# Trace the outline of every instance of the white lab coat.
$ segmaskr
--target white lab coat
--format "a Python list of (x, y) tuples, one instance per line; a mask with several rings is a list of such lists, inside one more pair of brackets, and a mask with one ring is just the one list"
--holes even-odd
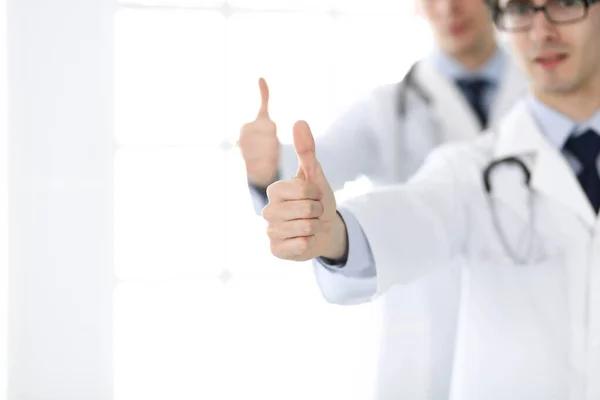
[[(477, 138), (481, 134), (476, 117), (458, 89), (437, 71), (429, 58), (416, 65), (415, 81), (432, 96), (433, 107), (429, 107), (411, 90), (408, 95), (407, 120), (400, 120), (397, 111), (398, 85), (387, 85), (374, 90), (371, 95), (351, 108), (322, 135), (316, 137), (317, 155), (334, 190), (341, 189), (345, 183), (365, 174), (375, 186), (404, 182), (417, 171), (430, 151), (440, 144)], [(377, 400), (406, 399), (446, 400), (448, 396), (458, 309), (460, 281), (459, 269), (455, 267), (441, 270), (407, 286), (388, 291), (375, 306), (382, 314), (381, 339), (379, 343), (379, 362), (376, 378)], [(315, 268), (317, 280), (324, 298), (333, 303), (348, 305), (369, 301), (375, 289), (370, 283), (350, 279), (322, 268)], [(494, 125), (526, 91), (525, 81), (519, 71), (507, 61), (507, 68), (490, 115), (490, 125)], [(280, 170), (283, 179), (293, 177), (297, 170), (297, 159), (293, 146), (283, 146)]]
[[(538, 400), (600, 400), (600, 223), (566, 160), (541, 134), (523, 102), (509, 113), (495, 134), (488, 134), (471, 143), (451, 144), (434, 151), (419, 172), (405, 185), (379, 189), (339, 205), (353, 213), (362, 226), (371, 247), (377, 271), (377, 294), (381, 295), (395, 286), (402, 286), (442, 268), (452, 260), (461, 265), (462, 273), (460, 312), (451, 387), (451, 400)], [(517, 156), (529, 165), (532, 191), (528, 192), (519, 169), (502, 166), (492, 175), (495, 209), (506, 236), (516, 250), (523, 246), (529, 231), (531, 214), (535, 222), (533, 254), (538, 260), (524, 266), (515, 264), (502, 246), (483, 187), (482, 172), (489, 162), (507, 156)], [(528, 207), (528, 196), (533, 192), (534, 207)]]

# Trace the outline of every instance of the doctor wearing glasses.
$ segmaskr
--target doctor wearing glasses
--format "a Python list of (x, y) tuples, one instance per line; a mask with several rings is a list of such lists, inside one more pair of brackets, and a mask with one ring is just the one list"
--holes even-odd
[(460, 314), (449, 398), (453, 400), (600, 400), (600, 179), (598, 173), (600, 146), (600, 8), (596, 0), (488, 0), (496, 26), (503, 31), (529, 80), (530, 93), (490, 132), (468, 143), (447, 144), (432, 153), (418, 173), (405, 184), (382, 187), (338, 205), (315, 152), (315, 143), (307, 123), (300, 121), (294, 127), (294, 143), (299, 163), (297, 177), (272, 184), (267, 190), (269, 202), (263, 211), (274, 256), (297, 261), (313, 260), (320, 285), (328, 285), (334, 275), (340, 291), (357, 285), (371, 287), (368, 294), (374, 298), (399, 285), (406, 285), (456, 260), (463, 267)]

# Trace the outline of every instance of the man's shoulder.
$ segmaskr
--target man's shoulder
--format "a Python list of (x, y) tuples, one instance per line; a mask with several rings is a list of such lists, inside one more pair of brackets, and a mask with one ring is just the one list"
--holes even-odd
[(350, 121), (358, 119), (366, 121), (373, 125), (370, 128), (375, 129), (383, 123), (387, 127), (390, 122), (398, 116), (398, 111), (399, 103), (404, 96), (407, 96), (408, 101), (412, 101), (411, 95), (402, 93), (406, 90), (410, 90), (405, 83), (406, 73), (400, 76), (396, 79), (381, 83), (366, 89), (362, 90), (360, 94), (355, 95), (353, 100), (347, 102), (345, 106), (339, 108), (335, 113), (334, 122), (345, 121)]
[(456, 166), (454, 167), (469, 165), (478, 169), (488, 164), (493, 157), (495, 145), (497, 138), (497, 133), (492, 130), (488, 130), (481, 133), (479, 137), (471, 140), (460, 140), (447, 142), (440, 145), (431, 151), (429, 157), (433, 159), (442, 159), (450, 166)]
[(359, 115), (364, 116), (369, 115), (374, 117), (394, 111), (396, 106), (397, 100), (399, 95), (398, 90), (399, 82), (391, 82), (378, 85), (365, 90), (356, 96), (337, 112), (337, 118), (347, 118), (351, 116), (355, 117)]
[(365, 96), (362, 97), (367, 100), (376, 101), (388, 98), (392, 96), (396, 97), (401, 90), (406, 90), (409, 85), (405, 84), (411, 79), (414, 79), (415, 72), (419, 67), (421, 61), (417, 61), (409, 66), (407, 70), (396, 79), (388, 82), (378, 84), (367, 91)]

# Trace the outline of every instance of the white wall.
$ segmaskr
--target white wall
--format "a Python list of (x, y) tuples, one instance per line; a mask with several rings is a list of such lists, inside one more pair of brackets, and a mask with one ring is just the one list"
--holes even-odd
[(7, 159), (8, 155), (7, 148), (8, 141), (7, 134), (7, 87), (6, 54), (6, 0), (0, 0), (0, 399), (5, 399), (7, 396), (7, 374), (8, 306), (8, 199), (7, 191), (8, 187), (8, 163)]
[(112, 265), (112, 52), (113, 0), (8, 0), (9, 76), (9, 163), (10, 245), (9, 386), (10, 400), (106, 400), (112, 398), (112, 291), (114, 280)]

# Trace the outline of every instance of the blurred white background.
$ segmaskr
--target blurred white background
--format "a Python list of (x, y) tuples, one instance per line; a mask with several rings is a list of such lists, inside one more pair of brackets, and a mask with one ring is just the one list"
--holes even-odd
[(6, 0), (0, 0), (0, 361), (0, 396), (4, 398), (7, 394), (8, 368), (8, 323), (8, 138), (7, 131), (8, 125), (7, 118), (8, 114), (7, 101), (7, 57)]
[[(283, 142), (291, 141), (291, 126), (298, 119), (308, 120), (317, 136), (343, 109), (379, 84), (399, 81), (410, 64), (429, 50), (429, 32), (413, 13), (410, 0), (160, 0), (121, 1), (99, 0), (8, 0), (10, 261), (9, 394), (10, 400), (149, 400), (178, 399), (236, 400), (257, 397), (263, 400), (368, 399), (372, 395), (377, 353), (377, 314), (371, 305), (344, 307), (327, 304), (318, 291), (310, 264), (285, 263), (270, 256), (262, 219), (253, 213), (240, 157), (235, 145), (240, 125), (255, 118), (259, 105), (258, 77), (266, 77), (271, 89), (270, 112)], [(0, 167), (0, 192), (6, 193), (6, 171)], [(348, 196), (365, 188), (358, 183), (339, 195)], [(4, 101), (0, 96), (0, 125), (4, 125)], [(0, 258), (7, 240), (0, 229)], [(0, 228), (7, 208), (0, 200)], [(0, 136), (0, 150), (4, 151), (6, 139)]]

